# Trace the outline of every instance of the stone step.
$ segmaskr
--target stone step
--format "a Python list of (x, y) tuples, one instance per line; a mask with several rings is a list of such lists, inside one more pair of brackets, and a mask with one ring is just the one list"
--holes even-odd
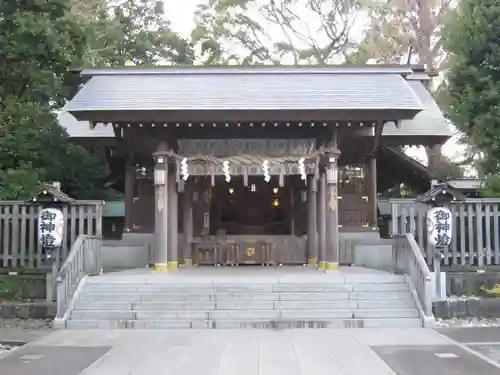
[(344, 310), (361, 308), (362, 309), (398, 309), (415, 308), (415, 304), (413, 300), (408, 297), (404, 299), (384, 300), (357, 300), (335, 301), (231, 301), (200, 301), (178, 302), (107, 302), (77, 301), (75, 305), (75, 310), (208, 310), (240, 310), (244, 309), (255, 310)]
[(183, 320), (221, 320), (234, 319), (241, 320), (248, 319), (271, 320), (318, 320), (341, 319), (384, 318), (418, 318), (420, 313), (415, 309), (352, 309), (348, 310), (213, 310), (209, 311), (199, 310), (75, 310), (71, 312), (71, 320), (172, 320), (176, 319)]
[(215, 320), (122, 320), (70, 320), (66, 322), (66, 327), (70, 329), (182, 329), (237, 329), (241, 328), (272, 329), (305, 328), (394, 328), (421, 327), (422, 325), (420, 318), (370, 318), (368, 319), (348, 319), (312, 320), (291, 321), (289, 320), (239, 320), (235, 319), (219, 321)]
[(205, 284), (201, 285), (171, 284), (166, 283), (136, 284), (123, 284), (119, 283), (99, 284), (92, 283), (85, 285), (85, 290), (90, 292), (111, 293), (195, 293), (256, 293), (289, 292), (340, 292), (363, 291), (393, 291), (406, 290), (407, 286), (405, 282), (388, 282), (374, 283), (369, 282), (365, 283), (354, 283), (350, 284), (336, 283), (320, 283), (316, 284), (310, 283), (298, 284), (286, 283), (274, 284), (262, 283), (234, 285), (227, 284), (217, 285)]
[(78, 303), (101, 302), (125, 302), (129, 303), (140, 302), (219, 302), (272, 301), (337, 301), (360, 300), (398, 300), (408, 298), (413, 299), (408, 289), (387, 291), (382, 292), (376, 291), (350, 292), (324, 292), (296, 293), (292, 292), (256, 293), (153, 293), (119, 292), (115, 293), (91, 291), (84, 287), (78, 296)]

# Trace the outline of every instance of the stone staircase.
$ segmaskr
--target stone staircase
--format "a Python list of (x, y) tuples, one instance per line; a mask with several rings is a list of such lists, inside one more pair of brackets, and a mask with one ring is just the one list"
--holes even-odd
[[(182, 271), (175, 275), (131, 275), (127, 277), (97, 276), (87, 278), (76, 295), (67, 320), (62, 325), (68, 328), (129, 328), (146, 329), (150, 328), (211, 329), (255, 328), (351, 328), (374, 327), (422, 327), (422, 319), (404, 277), (383, 272), (366, 275), (344, 275), (340, 272), (336, 276), (318, 275), (318, 271), (312, 271), (311, 277), (298, 276), (253, 278), (246, 275), (227, 278), (191, 278), (182, 276)], [(239, 270), (235, 269), (233, 275), (237, 275)]]

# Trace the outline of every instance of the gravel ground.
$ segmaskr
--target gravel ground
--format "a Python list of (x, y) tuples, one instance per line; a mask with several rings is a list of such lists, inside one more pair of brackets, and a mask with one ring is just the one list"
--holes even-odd
[(453, 319), (446, 320), (438, 319), (437, 322), (437, 327), (443, 328), (462, 327), (460, 328), (473, 327), (496, 327), (500, 326), (500, 319), (486, 319), (466, 318), (458, 319)]
[(32, 319), (28, 320), (14, 319), (0, 319), (0, 328), (8, 329), (11, 328), (19, 329), (34, 330), (46, 330), (51, 328), (52, 320), (40, 320)]
[(4, 353), (12, 349), (13, 348), (12, 346), (4, 345), (0, 344), (0, 356), (3, 352)]

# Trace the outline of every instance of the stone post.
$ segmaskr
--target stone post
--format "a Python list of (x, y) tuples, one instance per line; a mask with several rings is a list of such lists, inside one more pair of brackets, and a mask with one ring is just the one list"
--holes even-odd
[(161, 143), (158, 147), (157, 152), (154, 153), (155, 168), (154, 172), (155, 194), (155, 248), (153, 261), (155, 270), (163, 272), (167, 270), (168, 258), (168, 245), (169, 245), (167, 229), (168, 217), (168, 208), (169, 204), (168, 199), (168, 158), (166, 154), (167, 147), (166, 143)]
[(168, 199), (169, 203), (168, 212), (168, 242), (169, 246), (167, 266), (168, 270), (177, 270), (179, 265), (178, 246), (178, 201), (177, 184), (175, 176), (175, 170), (169, 177), (168, 186)]
[(317, 199), (316, 195), (317, 187), (317, 182), (314, 176), (310, 178), (310, 182), (308, 186), (308, 221), (307, 230), (308, 264), (311, 266), (316, 266), (318, 261), (318, 253), (316, 237), (317, 215)]

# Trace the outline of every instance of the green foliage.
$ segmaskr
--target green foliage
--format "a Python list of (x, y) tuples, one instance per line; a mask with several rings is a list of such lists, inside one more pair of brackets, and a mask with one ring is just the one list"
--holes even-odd
[(486, 197), (500, 197), (500, 176), (498, 175), (491, 175), (489, 176), (488, 176), (485, 182), (485, 187), (484, 191), (481, 192), (481, 196)]
[(163, 2), (151, 0), (121, 0), (109, 1), (101, 0), (97, 5), (78, 8), (78, 1), (73, 10), (80, 14), (85, 21), (85, 29), (89, 36), (87, 48), (85, 55), (85, 61), (92, 66), (121, 66), (129, 64), (148, 66), (160, 64), (192, 64), (194, 60), (194, 52), (188, 41), (184, 39), (170, 29), (170, 23), (164, 18)]
[(450, 179), (457, 179), (463, 177), (463, 173), (462, 168), (449, 160), (443, 157), (432, 172), (434, 178), (440, 181), (444, 181)]
[(4, 104), (10, 95), (20, 101), (41, 103), (56, 107), (64, 103), (65, 99), (72, 94), (78, 82), (78, 77), (68, 71), (68, 67), (79, 63), (77, 59), (82, 53), (86, 45), (85, 35), (77, 18), (70, 13), (69, 1), (63, 0), (26, 0), (21, 7), (14, 1), (8, 1), (0, 2), (0, 62), (0, 109), (4, 109)]
[(450, 119), (484, 153), (484, 161), (481, 166), (487, 175), (498, 174), (500, 165), (500, 46), (500, 2), (496, 0), (470, 0), (461, 1), (446, 27), (444, 33), (446, 46), (451, 55), (449, 63), (448, 83), (446, 93), (444, 97)]
[[(108, 173), (105, 162), (80, 146), (71, 145), (66, 133), (58, 124), (54, 113), (77, 88), (79, 81), (78, 76), (70, 72), (70, 68), (80, 64), (86, 45), (85, 31), (78, 17), (71, 13), (69, 0), (33, 0), (24, 2), (22, 7), (12, 2), (0, 2), (0, 28), (2, 32), (0, 36), (0, 91), (0, 199), (24, 199), (30, 196), (39, 182), (61, 181), (67, 193), (77, 198), (82, 194), (94, 194), (103, 184), (102, 178)], [(75, 181), (83, 186), (76, 187)]]
[(45, 274), (35, 275), (3, 275), (0, 271), (0, 303), (2, 300), (9, 301), (24, 301), (39, 300), (45, 298), (46, 290), (45, 291), (46, 282), (46, 278)]

